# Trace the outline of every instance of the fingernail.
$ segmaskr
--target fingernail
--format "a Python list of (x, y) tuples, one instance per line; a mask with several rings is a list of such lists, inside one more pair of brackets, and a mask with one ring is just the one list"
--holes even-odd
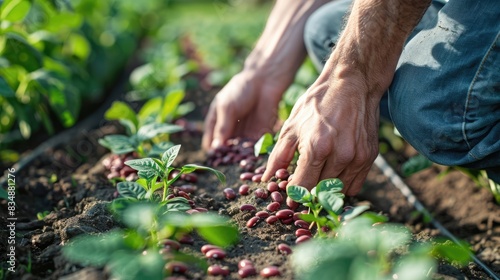
[(221, 141), (218, 139), (214, 139), (212, 142), (212, 146), (211, 144), (212, 149), (215, 149), (221, 146)]

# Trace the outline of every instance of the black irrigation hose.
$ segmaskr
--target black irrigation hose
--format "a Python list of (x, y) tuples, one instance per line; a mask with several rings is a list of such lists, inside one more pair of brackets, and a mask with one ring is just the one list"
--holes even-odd
[[(131, 71), (130, 67), (125, 66), (126, 70), (122, 72), (117, 80), (117, 85), (112, 89), (111, 93), (97, 110), (76, 125), (53, 136), (38, 146), (32, 151), (23, 157), (11, 167), (15, 169), (17, 173), (24, 168), (35, 159), (41, 155), (47, 150), (68, 142), (73, 138), (81, 131), (87, 130), (93, 128), (103, 117), (107, 109), (111, 106), (112, 102), (118, 99), (123, 92), (129, 75)], [(7, 179), (7, 175), (3, 175), (0, 179), (0, 187), (3, 187), (6, 183)], [(128, 64), (130, 66), (130, 60)]]
[[(383, 173), (393, 184), (396, 188), (400, 190), (402, 194), (406, 197), (408, 202), (417, 210), (427, 216), (430, 217), (432, 225), (437, 229), (444, 235), (460, 246), (463, 246), (456, 237), (443, 226), (440, 222), (436, 220), (418, 199), (414, 195), (409, 187), (386, 161), (380, 153), (375, 160), (375, 164)], [(474, 262), (484, 270), (490, 276), (495, 280), (500, 280), (499, 276), (486, 265), (482, 261), (466, 248)]]

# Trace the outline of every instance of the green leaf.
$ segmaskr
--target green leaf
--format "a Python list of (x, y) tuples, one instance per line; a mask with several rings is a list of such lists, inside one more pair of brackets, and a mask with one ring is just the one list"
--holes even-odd
[(178, 132), (183, 131), (183, 128), (179, 126), (170, 124), (152, 123), (151, 124), (145, 125), (140, 128), (137, 133), (139, 141), (141, 142), (145, 140), (148, 140), (157, 136), (161, 134), (170, 134)]
[(109, 109), (105, 113), (105, 118), (108, 120), (119, 120), (120, 123), (126, 127), (129, 134), (134, 134), (137, 132), (138, 122), (136, 115), (132, 108), (127, 104), (123, 102), (119, 101), (115, 101)]
[(170, 212), (171, 211), (175, 211), (184, 212), (191, 209), (190, 205), (186, 199), (181, 197), (176, 197), (166, 201), (163, 205), (164, 213)]
[(147, 202), (140, 202), (129, 205), (123, 212), (122, 215), (122, 219), (125, 224), (130, 228), (137, 228), (146, 231), (156, 230), (156, 226), (155, 218), (157, 213), (158, 205)]
[(306, 203), (311, 201), (312, 197), (309, 191), (304, 187), (300, 186), (294, 186), (296, 185), (292, 186), (288, 186), (286, 191), (288, 196), (293, 200), (300, 203)]
[(132, 138), (124, 135), (108, 135), (98, 140), (99, 144), (109, 149), (115, 154), (120, 155), (120, 154), (124, 154), (135, 151), (136, 147), (135, 143), (133, 143)]
[[(197, 231), (199, 235), (211, 244), (224, 247), (231, 245), (236, 243), (239, 239), (238, 229), (236, 227), (228, 225), (219, 225), (215, 226), (197, 226)], [(193, 216), (200, 216), (205, 213), (201, 213), (199, 214), (193, 214)]]
[(149, 151), (147, 156), (150, 157), (157, 157), (161, 158), (161, 156), (165, 151), (175, 145), (172, 142), (168, 141), (164, 141), (156, 144), (153, 144), (152, 148)]
[(2, 55), (12, 64), (16, 64), (22, 66), (29, 72), (32, 72), (42, 67), (43, 63), (43, 57), (41, 53), (28, 42), (21, 35), (13, 33), (8, 33), (4, 35), (6, 39), (5, 48)]
[(149, 170), (143, 170), (136, 172), (138, 173), (138, 177), (146, 180), (149, 181), (153, 180), (153, 178), (157, 177), (156, 172)]
[(69, 52), (70, 54), (71, 55), (79, 58), (83, 61), (86, 61), (90, 53), (91, 49), (90, 45), (86, 38), (83, 36), (79, 34), (75, 33), (71, 33), (65, 43), (65, 50)]
[(165, 98), (164, 98), (159, 121), (162, 122), (168, 122), (172, 121), (172, 120), (177, 108), (181, 102), (184, 98), (185, 94), (183, 90), (179, 89), (175, 90), (168, 93)]
[(140, 250), (138, 251), (119, 251), (114, 254), (113, 255), (108, 265), (114, 279), (164, 279), (164, 267), (166, 262), (158, 251), (157, 249), (150, 249), (145, 252)]
[(118, 251), (127, 249), (124, 242), (123, 237), (124, 233), (120, 230), (113, 230), (115, 231), (108, 232), (102, 235), (94, 236), (89, 235), (77, 236), (68, 244), (62, 248), (63, 254), (68, 260), (85, 265), (103, 266), (110, 261), (114, 253)]
[(165, 168), (164, 168), (157, 163), (151, 158), (142, 158), (144, 159), (139, 159), (129, 160), (124, 163), (138, 171), (145, 171), (154, 172), (156, 176), (162, 177), (163, 176), (165, 172)]
[(125, 197), (126, 198), (135, 198), (140, 200), (145, 198), (146, 192), (146, 191), (143, 186), (137, 183), (133, 182), (119, 182), (117, 185), (117, 190), (121, 196)]
[(28, 13), (31, 7), (31, 3), (29, 1), (23, 0), (12, 0), (14, 1), (6, 2), (0, 6), (0, 19), (8, 21), (15, 22), (22, 21)]
[(369, 209), (369, 206), (365, 205), (360, 205), (362, 206), (357, 206), (350, 209), (342, 213), (342, 219), (343, 221), (347, 221), (352, 219), (358, 216), (364, 212), (365, 211)]
[(211, 213), (200, 213), (198, 214), (194, 214), (190, 216), (192, 225), (197, 229), (198, 234), (210, 243), (216, 245), (225, 247), (235, 243), (239, 240), (238, 230), (235, 226), (229, 225), (227, 219), (218, 215)]
[(319, 182), (316, 187), (316, 191), (319, 195), (320, 192), (328, 191), (335, 192), (341, 192), (342, 189), (344, 185), (342, 181), (341, 180), (337, 178), (332, 178), (334, 179), (325, 179)]
[(0, 96), (11, 98), (15, 97), (15, 92), (10, 87), (4, 78), (0, 76)]
[(82, 15), (76, 13), (64, 12), (60, 12), (50, 17), (49, 17), (46, 24), (41, 28), (48, 31), (52, 33), (59, 33), (59, 32), (71, 29), (76, 29), (82, 24), (83, 20)]
[(209, 167), (193, 164), (187, 164), (182, 167), (181, 172), (186, 173), (190, 173), (196, 170), (202, 170), (209, 171), (215, 174), (218, 179), (222, 184), (226, 184), (226, 176), (221, 172), (215, 169)]
[(417, 154), (402, 164), (401, 169), (403, 176), (408, 177), (432, 166), (433, 162), (428, 159), (424, 156), (420, 154)]
[(164, 152), (161, 158), (161, 160), (164, 164), (166, 168), (170, 167), (178, 155), (179, 151), (180, 151), (181, 145), (175, 145)]
[(266, 133), (255, 143), (254, 148), (254, 153), (257, 158), (260, 154), (264, 154), (267, 153), (271, 151), (274, 144), (273, 136), (269, 133)]
[(184, 116), (193, 111), (196, 109), (196, 105), (192, 102), (185, 102), (187, 103), (180, 104), (175, 111), (173, 118), (173, 119), (177, 119)]
[(137, 115), (139, 120), (141, 124), (145, 124), (148, 119), (152, 118), (154, 121), (158, 115), (159, 115), (161, 106), (163, 101), (163, 97), (155, 97), (157, 98), (152, 98), (150, 99), (142, 106)]
[(465, 266), (472, 260), (470, 251), (466, 248), (470, 246), (467, 243), (463, 242), (459, 245), (449, 240), (442, 239), (435, 242), (432, 247), (432, 255), (438, 258), (443, 259), (450, 263), (461, 266)]
[(344, 194), (331, 191), (323, 191), (318, 193), (318, 200), (319, 202), (326, 210), (331, 211), (337, 213), (342, 209), (344, 203), (343, 199), (345, 198)]

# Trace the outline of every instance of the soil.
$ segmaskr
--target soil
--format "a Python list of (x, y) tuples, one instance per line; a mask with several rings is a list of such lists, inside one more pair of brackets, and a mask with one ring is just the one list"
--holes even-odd
[[(101, 162), (109, 153), (97, 143), (97, 139), (107, 134), (114, 133), (120, 128), (114, 123), (107, 123), (90, 131), (83, 131), (71, 141), (46, 153), (24, 169), (16, 173), (17, 202), (16, 223), (17, 244), (16, 255), (16, 274), (7, 274), (7, 279), (106, 279), (110, 276), (104, 268), (83, 267), (66, 261), (61, 254), (61, 249), (72, 237), (85, 233), (102, 233), (119, 226), (115, 223), (106, 209), (107, 205), (114, 197), (116, 188), (106, 177), (106, 172)], [(456, 236), (470, 243), (477, 256), (493, 270), (500, 275), (500, 208), (489, 191), (476, 187), (472, 181), (460, 173), (452, 172), (441, 179), (437, 176), (443, 167), (436, 166), (415, 175), (406, 180), (418, 197), (435, 217)], [(226, 186), (236, 190), (242, 183), (238, 177), (242, 171), (238, 165), (217, 167), (227, 176), (227, 185), (223, 186), (209, 173), (199, 173), (195, 201), (197, 205), (230, 217), (239, 226), (241, 239), (239, 243), (227, 249), (228, 256), (222, 261), (208, 260), (209, 264), (226, 264), (232, 272), (227, 279), (239, 279), (237, 272), (237, 262), (244, 258), (252, 260), (258, 271), (268, 265), (275, 265), (279, 267), (282, 279), (293, 279), (292, 267), (288, 257), (280, 254), (275, 250), (279, 243), (294, 244), (294, 226), (278, 223), (272, 226), (262, 222), (253, 228), (247, 228), (246, 223), (252, 214), (240, 212), (239, 205), (246, 203), (255, 204), (260, 211), (267, 203), (251, 194), (247, 196), (238, 195), (235, 201), (228, 201), (221, 192)], [(358, 196), (348, 199), (348, 204), (369, 204), (372, 211), (386, 214), (392, 222), (402, 223), (410, 227), (417, 239), (427, 239), (439, 235), (407, 202), (405, 198), (376, 167), (372, 167), (363, 190)], [(180, 156), (174, 165), (186, 163), (204, 163), (206, 156), (200, 149), (201, 134), (187, 136), (180, 135), (173, 141), (183, 145)], [(456, 268), (450, 265), (441, 264), (435, 279), (491, 279), (477, 266), (471, 262), (466, 268)], [(201, 122), (214, 92), (191, 92), (190, 98), (197, 103), (198, 111), (188, 116), (193, 121)], [(184, 245), (182, 250), (201, 256), (200, 249), (206, 242), (195, 236), (194, 245)], [(184, 276), (190, 279), (215, 279), (195, 270)], [(1, 230), (0, 247), (7, 248), (8, 229), (4, 226)], [(7, 223), (7, 204), (2, 200), (1, 220)], [(6, 272), (6, 253), (2, 252), (0, 259)], [(41, 221), (36, 218), (37, 213), (50, 211)], [(250, 183), (251, 189), (255, 190), (260, 184)], [(406, 157), (413, 152), (409, 148)], [(403, 156), (396, 156), (401, 161)]]

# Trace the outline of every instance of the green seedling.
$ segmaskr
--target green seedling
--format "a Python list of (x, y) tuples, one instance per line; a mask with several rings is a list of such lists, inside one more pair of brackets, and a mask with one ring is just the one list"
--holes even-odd
[[(287, 187), (287, 195), (293, 200), (309, 208), (309, 213), (301, 215), (302, 219), (311, 223), (311, 227), (317, 225), (317, 234), (324, 237), (326, 234), (320, 229), (325, 226), (334, 231), (339, 228), (342, 222), (351, 220), (358, 216), (369, 208), (364, 205), (355, 207), (343, 208), (345, 195), (341, 192), (344, 186), (341, 180), (336, 178), (332, 179), (326, 179), (319, 182), (311, 191), (301, 186), (291, 186)], [(367, 213), (374, 223), (387, 221), (385, 217), (371, 213)], [(325, 211), (327, 215), (321, 215), (321, 211)]]
[(50, 211), (44, 211), (42, 212), (38, 212), (37, 215), (37, 219), (39, 220), (43, 220), (49, 213), (50, 215)]
[[(197, 170), (206, 170), (214, 173), (221, 182), (225, 185), (225, 176), (219, 171), (208, 167), (192, 164), (185, 165), (180, 168), (174, 168), (172, 165), (180, 150), (181, 145), (177, 145), (170, 148), (163, 153), (160, 159), (154, 158), (145, 158), (126, 161), (125, 164), (138, 171), (139, 179), (135, 182), (121, 182), (116, 185), (119, 193), (126, 198), (159, 200), (163, 203), (168, 203), (167, 197), (168, 189), (175, 181), (179, 179), (181, 175), (191, 173)], [(163, 187), (163, 195), (160, 197), (154, 193)], [(169, 180), (169, 176), (175, 169), (179, 172)]]
[(227, 218), (211, 213), (201, 213), (190, 215), (184, 213), (167, 211), (165, 205), (144, 201), (129, 204), (117, 214), (125, 229), (114, 230), (100, 235), (86, 235), (77, 237), (62, 249), (64, 256), (71, 261), (85, 265), (89, 265), (101, 267), (106, 266), (115, 279), (163, 279), (170, 274), (165, 268), (166, 263), (173, 261), (180, 261), (197, 266), (206, 271), (207, 265), (205, 261), (173, 249), (163, 250), (162, 240), (175, 238), (195, 231), (201, 237), (211, 244), (226, 247), (238, 241), (239, 237), (237, 229), (234, 225), (229, 224)]
[(402, 164), (401, 169), (403, 176), (408, 177), (414, 174), (424, 170), (432, 166), (433, 162), (428, 159), (424, 156), (420, 154), (418, 154), (412, 157)]
[[(180, 126), (164, 123), (158, 123), (154, 122), (140, 125), (139, 120), (135, 112), (125, 102), (114, 102), (111, 108), (105, 114), (106, 119), (111, 120), (118, 120), (126, 129), (128, 135), (108, 135), (100, 139), (99, 138), (99, 143), (103, 146), (109, 149), (116, 154), (124, 154), (136, 151), (140, 156), (155, 155), (173, 145), (172, 143), (168, 141), (168, 135), (174, 133), (182, 131), (184, 129)], [(161, 136), (166, 137), (156, 143), (153, 139)]]

